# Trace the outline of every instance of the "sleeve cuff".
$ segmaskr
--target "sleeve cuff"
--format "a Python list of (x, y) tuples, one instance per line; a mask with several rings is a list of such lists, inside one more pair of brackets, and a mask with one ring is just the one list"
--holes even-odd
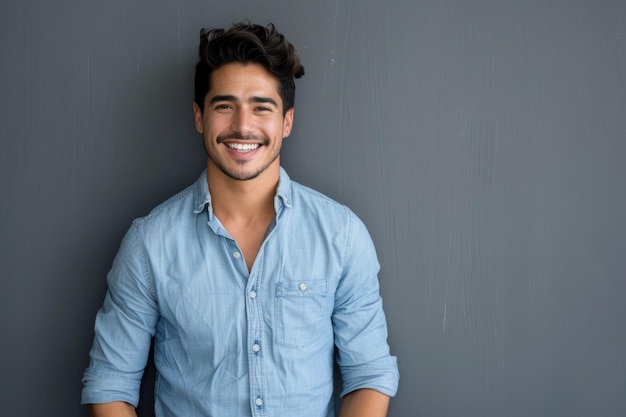
[(141, 382), (141, 378), (138, 380), (130, 380), (119, 375), (102, 372), (90, 372), (88, 369), (83, 376), (83, 386), (81, 400), (81, 404), (95, 404), (119, 401), (127, 402), (137, 408), (139, 401), (139, 391)]
[(395, 357), (391, 356), (381, 363), (370, 364), (366, 367), (356, 367), (352, 369), (346, 368), (341, 368), (343, 383), (343, 388), (339, 396), (343, 397), (354, 390), (366, 388), (372, 389), (392, 397), (397, 393), (399, 381), (399, 374), (397, 366), (397, 361)]

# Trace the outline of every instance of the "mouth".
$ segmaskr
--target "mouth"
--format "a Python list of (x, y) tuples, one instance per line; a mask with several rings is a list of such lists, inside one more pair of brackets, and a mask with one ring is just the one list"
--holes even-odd
[(225, 143), (226, 146), (231, 149), (235, 150), (235, 151), (244, 153), (253, 151), (259, 148), (261, 144), (255, 143)]

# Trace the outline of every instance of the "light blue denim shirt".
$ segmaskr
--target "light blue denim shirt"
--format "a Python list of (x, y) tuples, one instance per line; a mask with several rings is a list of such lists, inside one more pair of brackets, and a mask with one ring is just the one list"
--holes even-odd
[(249, 272), (239, 247), (213, 214), (205, 171), (196, 183), (154, 209), (148, 216), (135, 220), (123, 240), (108, 277), (108, 292), (96, 319), (94, 343), (90, 353), (90, 363), (83, 376), (82, 403), (122, 401), (137, 405), (140, 385), (152, 338), (155, 345), (154, 359), (157, 371), (155, 411), (157, 417), (234, 416), (268, 416), (329, 417), (335, 415), (333, 395), (333, 360), (337, 361), (343, 380), (342, 395), (359, 388), (371, 388), (391, 396), (396, 393), (399, 376), (395, 357), (390, 355), (377, 275), (379, 268), (373, 244), (365, 227), (352, 211), (323, 195), (292, 181), (282, 169), (275, 199), (276, 217)]

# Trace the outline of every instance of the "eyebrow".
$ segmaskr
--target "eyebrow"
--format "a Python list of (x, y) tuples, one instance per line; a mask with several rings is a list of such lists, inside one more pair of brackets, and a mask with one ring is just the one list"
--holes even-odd
[(263, 97), (253, 96), (255, 97), (251, 97), (249, 101), (255, 103), (268, 103), (273, 105), (276, 107), (278, 107), (278, 105), (276, 101), (270, 97)]
[[(213, 104), (217, 102), (225, 101), (230, 102), (235, 102), (239, 101), (238, 98), (232, 95), (217, 95), (213, 96), (209, 102), (209, 104)], [(249, 99), (250, 102), (255, 103), (268, 103), (278, 107), (277, 101), (270, 97), (254, 96)]]

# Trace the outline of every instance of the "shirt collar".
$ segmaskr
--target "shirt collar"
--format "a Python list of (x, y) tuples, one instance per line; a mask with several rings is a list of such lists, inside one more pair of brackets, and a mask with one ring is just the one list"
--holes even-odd
[(279, 181), (276, 194), (275, 203), (277, 213), (281, 204), (288, 208), (292, 207), (292, 192), (291, 181), (288, 175), (284, 169), (280, 166), (280, 174)]
[(206, 168), (195, 183), (193, 187), (194, 214), (195, 213), (197, 214), (202, 212), (207, 204), (210, 206), (211, 204), (211, 198), (208, 187), (207, 177), (207, 173)]
[[(206, 169), (205, 169), (193, 186), (194, 213), (198, 214), (204, 211), (206, 205), (211, 206), (211, 196), (208, 188), (207, 175)], [(292, 207), (292, 196), (291, 181), (288, 175), (284, 169), (280, 166), (280, 175), (276, 195), (274, 202), (276, 211), (278, 214), (282, 207)]]

